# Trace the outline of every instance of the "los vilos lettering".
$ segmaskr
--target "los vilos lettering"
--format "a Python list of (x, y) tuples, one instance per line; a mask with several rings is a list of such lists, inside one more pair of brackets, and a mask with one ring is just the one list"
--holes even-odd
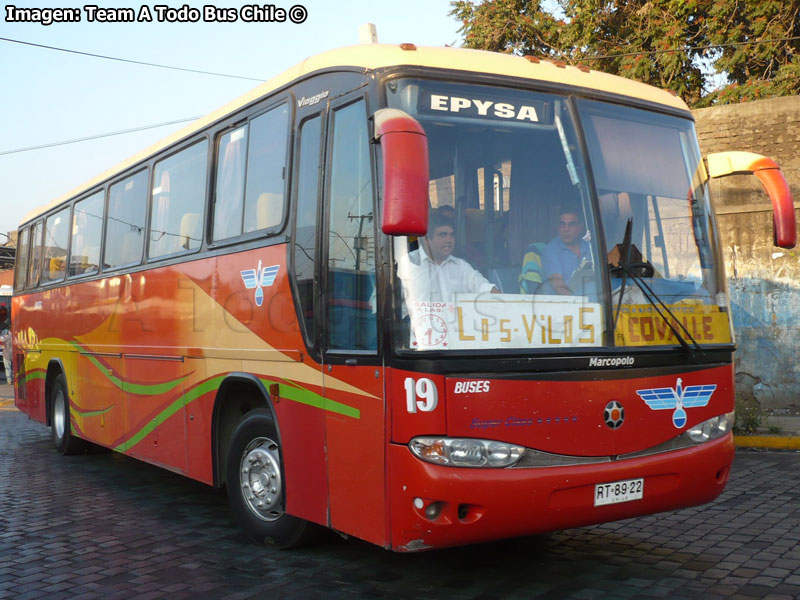
[(453, 113), (459, 113), (463, 112), (473, 117), (476, 111), (479, 116), (535, 122), (540, 122), (536, 107), (527, 105), (518, 106), (508, 103), (496, 103), (492, 101), (441, 95), (430, 95), (430, 110), (445, 111)]

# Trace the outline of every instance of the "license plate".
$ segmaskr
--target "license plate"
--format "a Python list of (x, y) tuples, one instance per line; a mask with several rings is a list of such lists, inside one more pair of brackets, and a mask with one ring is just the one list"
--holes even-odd
[(643, 498), (644, 478), (633, 479), (608, 483), (596, 484), (595, 489), (594, 506), (598, 506), (632, 501), (641, 499)]

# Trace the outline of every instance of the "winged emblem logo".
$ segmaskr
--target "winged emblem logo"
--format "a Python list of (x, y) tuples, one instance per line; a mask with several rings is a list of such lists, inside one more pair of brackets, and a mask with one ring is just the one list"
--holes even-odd
[(665, 410), (674, 409), (672, 420), (675, 427), (679, 429), (685, 426), (687, 419), (687, 414), (685, 409), (690, 408), (707, 406), (713, 393), (716, 389), (716, 384), (698, 385), (683, 387), (681, 378), (677, 378), (676, 387), (672, 388), (667, 387), (661, 388), (638, 390), (636, 392), (652, 410)]
[(259, 260), (257, 269), (252, 269), (242, 270), (240, 273), (246, 289), (255, 289), (255, 304), (260, 307), (263, 302), (264, 296), (262, 288), (272, 286), (277, 276), (280, 265), (273, 265), (262, 268), (262, 261)]

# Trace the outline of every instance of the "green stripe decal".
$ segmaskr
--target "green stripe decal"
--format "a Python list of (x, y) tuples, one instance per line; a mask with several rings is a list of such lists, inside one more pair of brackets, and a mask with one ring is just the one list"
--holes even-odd
[(113, 450), (122, 451), (131, 448), (136, 445), (159, 426), (176, 413), (182, 408), (201, 396), (209, 392), (217, 389), (226, 376), (222, 375), (201, 383), (183, 395), (179, 397), (168, 406), (146, 425), (133, 436), (115, 448)]
[[(280, 386), (279, 396), (286, 399), (357, 419), (360, 419), (360, 411), (355, 408), (326, 398), (306, 389), (298, 387), (290, 387), (285, 384)], [(272, 384), (277, 382), (266, 379), (260, 379), (267, 389)]]
[(96, 357), (86, 353), (77, 342), (71, 342), (95, 367), (119, 389), (123, 391), (139, 395), (157, 395), (164, 394), (172, 390), (183, 382), (189, 375), (184, 376), (175, 380), (156, 384), (136, 384), (124, 381), (114, 375), (112, 371), (103, 365)]
[[(180, 410), (198, 398), (210, 392), (217, 390), (222, 382), (227, 378), (228, 374), (224, 374), (213, 378), (199, 384), (175, 400), (127, 441), (118, 445), (114, 450), (122, 452), (136, 446), (159, 426)], [(285, 399), (356, 419), (360, 419), (360, 410), (356, 408), (331, 400), (304, 388), (296, 387), (291, 387), (284, 383), (280, 384), (280, 398)], [(272, 380), (260, 378), (260, 380), (267, 388), (276, 382)]]
[(70, 406), (70, 412), (81, 418), (85, 418), (99, 416), (108, 412), (114, 408), (113, 406), (100, 410), (84, 412), (77, 410), (74, 406)]
[(27, 373), (23, 382), (27, 383), (34, 380), (41, 379), (46, 379), (46, 371), (42, 370), (33, 372)]

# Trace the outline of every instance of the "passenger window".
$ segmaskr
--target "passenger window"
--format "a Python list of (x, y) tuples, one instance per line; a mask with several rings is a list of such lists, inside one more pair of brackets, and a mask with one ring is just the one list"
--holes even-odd
[(316, 247), (316, 237), (321, 129), (321, 117), (317, 116), (301, 125), (299, 136), (300, 140), (297, 183), (297, 206), (294, 242), (294, 269), (301, 315), (301, 322), (309, 345), (314, 345), (315, 338), (314, 321), (314, 283)]
[(242, 234), (276, 227), (283, 221), (285, 202), (284, 194), (285, 184), (286, 149), (288, 130), (288, 107), (284, 104), (252, 119), (249, 123), (222, 135), (218, 140), (213, 237), (214, 241), (234, 237)]
[(96, 273), (99, 267), (100, 251), (104, 206), (104, 192), (101, 191), (76, 203), (73, 210), (72, 235), (70, 257), (69, 276)]
[(203, 219), (205, 198), (208, 142), (204, 140), (156, 164), (151, 201), (151, 217), (149, 249), (149, 257), (154, 258), (198, 249), (202, 244)]
[(245, 125), (225, 134), (219, 138), (218, 144), (213, 235), (213, 240), (220, 240), (240, 235), (242, 230), (244, 186), (245, 178), (245, 157), (247, 149), (247, 126)]
[(250, 126), (250, 138), (247, 162), (247, 179), (246, 183), (244, 233), (279, 226), (283, 219), (284, 209), (285, 171), (288, 121), (288, 106), (284, 104), (252, 120)]
[(66, 273), (67, 247), (69, 236), (69, 207), (47, 217), (45, 228), (45, 237), (42, 282), (46, 283), (62, 280)]
[(25, 277), (27, 270), (27, 265), (29, 252), (28, 235), (29, 230), (27, 228), (20, 230), (18, 241), (17, 259), (15, 265), (15, 290), (18, 291), (24, 289)]
[(333, 142), (331, 158), (331, 179), (329, 191), (328, 280), (327, 289), (329, 345), (330, 349), (373, 350), (377, 349), (376, 328), (375, 266), (375, 228), (373, 210), (373, 191), (365, 104), (363, 100), (334, 111), (333, 119)]
[(104, 268), (114, 268), (140, 262), (144, 240), (145, 218), (148, 178), (148, 171), (144, 170), (110, 187), (107, 223), (104, 244)]
[(27, 287), (34, 287), (38, 285), (40, 272), (42, 243), (41, 241), (42, 233), (42, 222), (40, 221), (33, 225), (31, 232), (31, 254), (28, 266), (27, 279)]

